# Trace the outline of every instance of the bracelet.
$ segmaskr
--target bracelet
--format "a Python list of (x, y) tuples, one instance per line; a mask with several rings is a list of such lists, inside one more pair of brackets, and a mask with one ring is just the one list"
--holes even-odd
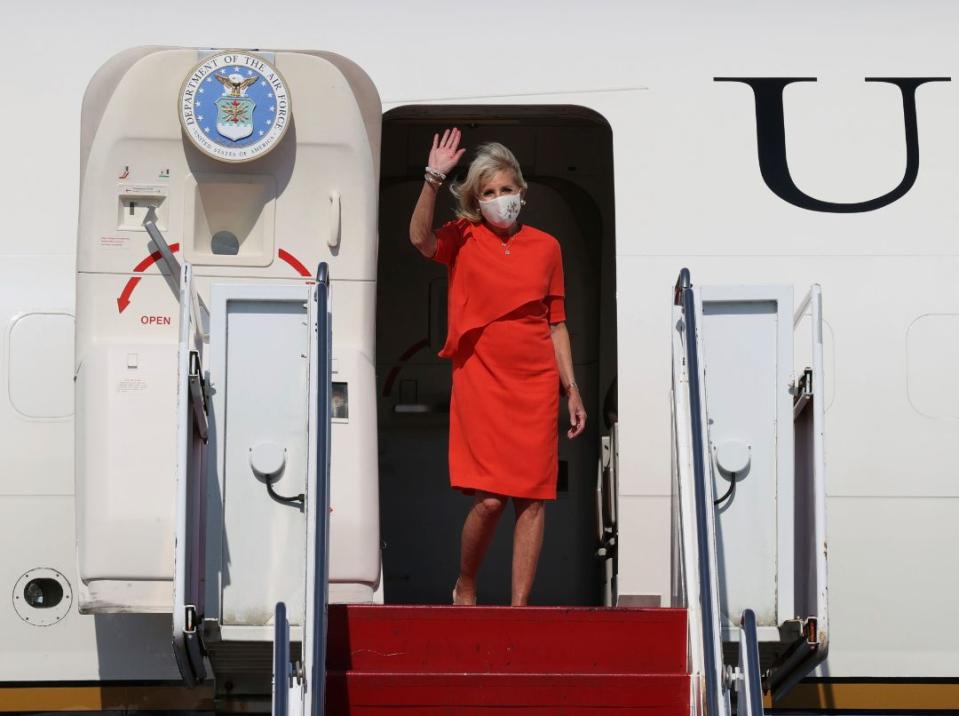
[(573, 389), (577, 390), (579, 390), (578, 385), (575, 381), (571, 381), (567, 387), (566, 388), (566, 394), (569, 395)]
[(440, 187), (441, 187), (443, 182), (437, 178), (429, 174), (424, 175), (424, 180), (429, 184), (438, 189)]
[(448, 178), (446, 174), (429, 166), (426, 166), (425, 169), (426, 173), (442, 181)]

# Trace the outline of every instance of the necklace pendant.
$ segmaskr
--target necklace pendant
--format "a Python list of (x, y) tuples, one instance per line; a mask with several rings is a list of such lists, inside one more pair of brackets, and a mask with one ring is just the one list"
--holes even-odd
[(510, 251), (507, 247), (507, 249), (505, 249), (505, 255), (510, 255)]

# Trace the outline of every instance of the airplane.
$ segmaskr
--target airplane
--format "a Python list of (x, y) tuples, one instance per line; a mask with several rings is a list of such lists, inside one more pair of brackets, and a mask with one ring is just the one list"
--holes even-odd
[[(547, 714), (624, 704), (678, 713), (729, 713), (731, 709), (948, 710), (959, 704), (959, 657), (944, 626), (956, 589), (957, 490), (950, 449), (956, 438), (959, 293), (953, 237), (958, 98), (951, 47), (958, 11), (945, 2), (772, 5), (745, 3), (486, 4), (470, 12), (361, 3), (333, 10), (280, 2), (235, 12), (175, 2), (149, 22), (117, 2), (62, 7), (53, 23), (44, 4), (10, 9), (6, 46), (26, 64), (4, 101), (16, 140), (6, 143), (0, 339), (3, 545), (0, 573), (12, 598), (0, 612), (0, 712), (150, 707), (171, 710), (322, 710), (324, 687), (328, 713), (535, 707)], [(450, 366), (437, 355), (446, 334), (446, 272), (409, 246), (408, 225), (432, 135), (456, 125), (468, 150), (493, 139), (512, 148), (530, 185), (523, 220), (556, 236), (563, 249), (575, 370), (591, 418), (583, 437), (560, 443), (559, 498), (548, 507), (545, 546), (530, 609), (507, 610), (509, 543), (501, 528), (482, 574), (479, 608), (472, 617), (449, 605), (459, 527), (469, 499), (449, 491), (446, 461)], [(482, 662), (464, 660), (456, 633), (491, 654)], [(444, 191), (436, 219), (451, 218), (454, 199)], [(509, 639), (511, 623), (530, 641)]]

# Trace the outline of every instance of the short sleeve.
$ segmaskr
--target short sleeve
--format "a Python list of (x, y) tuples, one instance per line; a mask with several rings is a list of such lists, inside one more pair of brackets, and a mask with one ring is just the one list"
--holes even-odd
[(550, 324), (562, 322), (566, 319), (565, 308), (565, 295), (564, 274), (561, 250), (557, 241), (555, 248), (554, 259), (552, 263), (550, 277), (548, 293), (546, 300), (548, 312), (548, 320)]
[(554, 296), (565, 297), (564, 274), (562, 256), (561, 250), (557, 241), (553, 259), (551, 263), (548, 296)]
[(463, 225), (462, 221), (450, 221), (434, 231), (434, 235), (437, 242), (436, 250), (431, 259), (440, 263), (447, 265), (451, 265), (463, 241)]
[(566, 320), (565, 305), (565, 299), (561, 296), (555, 296), (551, 295), (546, 298), (547, 314), (547, 319), (549, 324), (553, 324), (562, 322)]

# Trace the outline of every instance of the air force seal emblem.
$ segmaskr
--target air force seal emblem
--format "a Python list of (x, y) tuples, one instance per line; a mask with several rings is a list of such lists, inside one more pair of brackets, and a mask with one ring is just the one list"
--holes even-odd
[(239, 51), (227, 51), (211, 55), (194, 67), (184, 82), (180, 94), (179, 115), (185, 134), (198, 149), (217, 160), (233, 163), (250, 161), (266, 154), (278, 144), (286, 132), (291, 116), (291, 99), (286, 83), (277, 70), (262, 57)]

